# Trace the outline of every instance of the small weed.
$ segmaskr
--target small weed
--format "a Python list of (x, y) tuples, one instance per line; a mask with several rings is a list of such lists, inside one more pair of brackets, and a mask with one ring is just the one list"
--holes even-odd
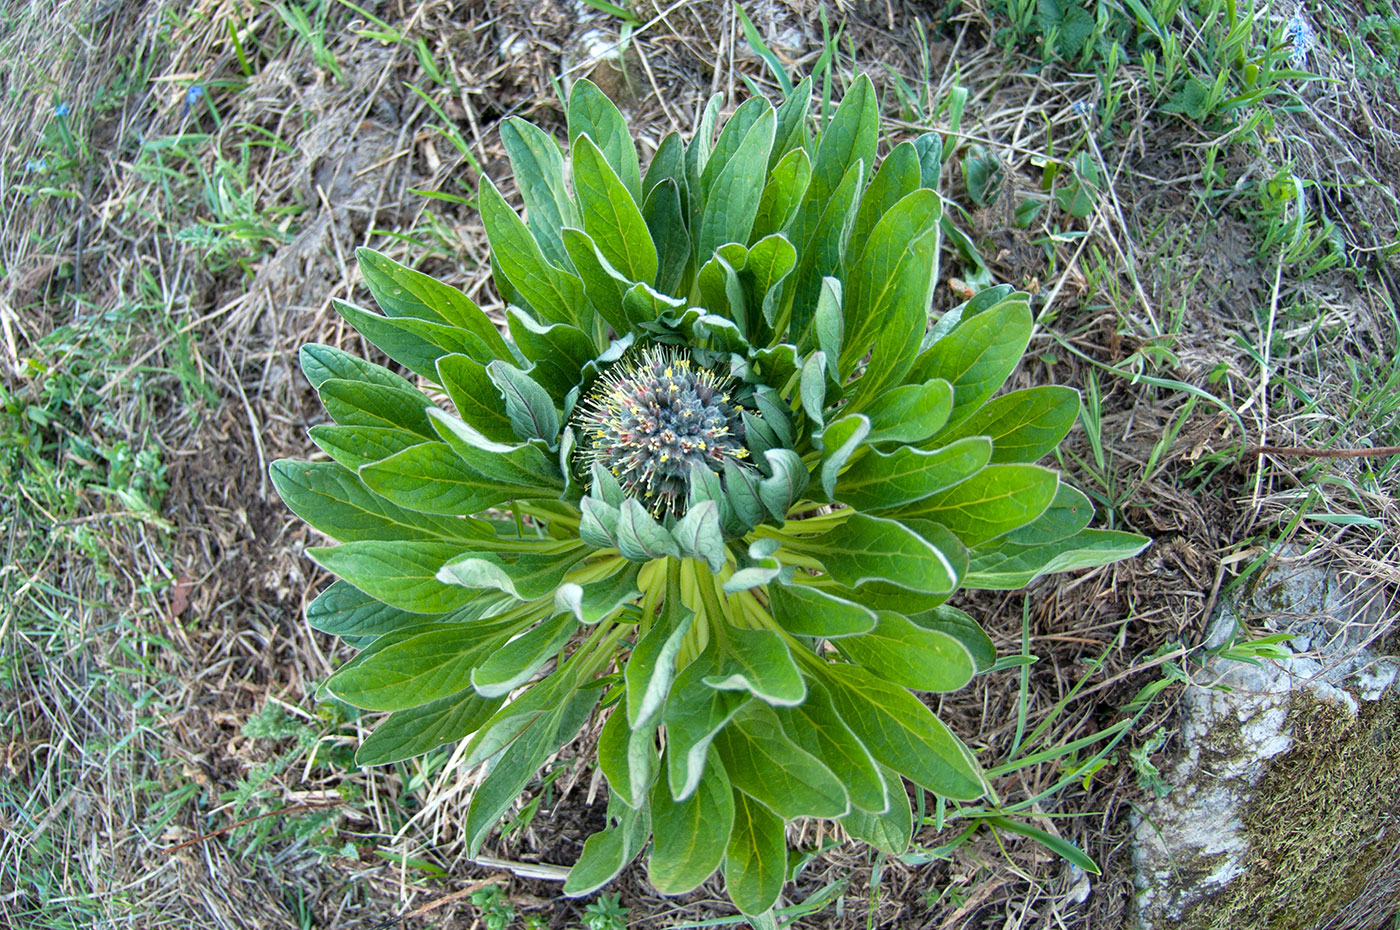
[(508, 900), (501, 885), (492, 883), (471, 893), (470, 898), (471, 904), (478, 909), (482, 927), (486, 930), (506, 930), (516, 918), (515, 906)]
[(627, 923), (627, 916), (631, 909), (620, 905), (620, 894), (603, 894), (584, 908), (585, 914), (583, 925), (587, 930), (625, 930)]

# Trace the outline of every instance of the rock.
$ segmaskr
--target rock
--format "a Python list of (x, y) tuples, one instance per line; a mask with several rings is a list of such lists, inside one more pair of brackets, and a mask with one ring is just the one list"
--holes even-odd
[[(1137, 926), (1146, 930), (1309, 928), (1370, 930), (1400, 903), (1400, 758), (1400, 663), (1367, 647), (1389, 620), (1368, 608), (1328, 570), (1307, 565), (1294, 553), (1236, 605), (1224, 605), (1214, 618), (1205, 645), (1212, 654), (1184, 692), (1178, 755), (1160, 767), (1171, 792), (1144, 807), (1137, 819), (1133, 846)], [(1253, 631), (1289, 633), (1287, 654), (1250, 663), (1226, 652), (1241, 620)]]

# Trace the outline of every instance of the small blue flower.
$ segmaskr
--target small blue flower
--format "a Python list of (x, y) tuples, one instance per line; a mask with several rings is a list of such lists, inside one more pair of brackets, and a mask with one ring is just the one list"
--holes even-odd
[(41, 158), (36, 160), (31, 159), (27, 161), (25, 167), (27, 171), (42, 171), (47, 167), (45, 158)]
[(68, 102), (60, 102), (55, 105), (53, 112), (55, 117), (61, 118), (68, 116), (70, 112), (70, 108)]
[(1305, 17), (1300, 11), (1289, 20), (1284, 29), (1284, 38), (1291, 40), (1290, 62), (1296, 69), (1306, 66), (1308, 54), (1316, 47), (1317, 36)]
[(192, 107), (201, 99), (204, 94), (204, 88), (200, 85), (192, 85), (187, 91), (182, 111), (182, 115), (188, 115)]
[(1072, 111), (1076, 114), (1088, 118), (1095, 116), (1095, 107), (1091, 104), (1085, 101), (1075, 101), (1072, 106)]

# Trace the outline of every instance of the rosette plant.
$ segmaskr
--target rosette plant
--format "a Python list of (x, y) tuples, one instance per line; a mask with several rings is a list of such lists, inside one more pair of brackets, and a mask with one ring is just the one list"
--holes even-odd
[(577, 81), (567, 103), (568, 157), (548, 134), (517, 118), (501, 125), (524, 217), (484, 178), (478, 196), (504, 321), (494, 321), (461, 292), (366, 249), (358, 264), (381, 313), (337, 301), (337, 311), (413, 378), (323, 345), (304, 347), (300, 362), (333, 421), (310, 432), (329, 460), (276, 462), (272, 478), (290, 509), (340, 545), (308, 550), (337, 580), (308, 607), (310, 624), (361, 649), (324, 687), (343, 702), (388, 714), (358, 750), (360, 764), (396, 762), (468, 736), (461, 765), (484, 766), (464, 823), (473, 853), (551, 755), (583, 730), (596, 736), (596, 760), (608, 784), (608, 826), (588, 839), (564, 889), (588, 894), (644, 853), (651, 883), (664, 894), (689, 891), (722, 867), (730, 896), (749, 915), (770, 909), (789, 874), (785, 824), (819, 817), (892, 854), (909, 844), (913, 820), (904, 779), (948, 800), (976, 801), (990, 790), (974, 756), (915, 693), (958, 690), (995, 661), (993, 644), (970, 616), (946, 602), (961, 588), (1016, 589), (1044, 573), (1096, 565), (1138, 553), (1143, 537), (1091, 528), (1091, 501), (1039, 463), (1069, 431), (1080, 405), (1075, 390), (1051, 385), (995, 396), (1026, 348), (1033, 326), (1026, 296), (998, 286), (930, 323), (941, 238), (940, 139), (934, 134), (895, 145), (877, 166), (877, 94), (861, 75), (816, 135), (805, 81), (777, 108), (758, 95), (738, 106), (716, 134), (720, 99), (708, 101), (692, 139), (664, 137), (644, 173), (620, 111), (590, 82)]

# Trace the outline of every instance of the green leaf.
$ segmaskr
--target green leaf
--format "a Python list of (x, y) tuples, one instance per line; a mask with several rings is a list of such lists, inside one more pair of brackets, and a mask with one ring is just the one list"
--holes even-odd
[(675, 540), (669, 532), (649, 514), (644, 506), (634, 498), (627, 498), (622, 504), (616, 532), (618, 550), (624, 557), (637, 561), (646, 561), (667, 556), (680, 557), (680, 552)]
[(780, 524), (785, 520), (789, 508), (798, 500), (809, 485), (810, 476), (800, 457), (789, 448), (766, 449), (764, 456), (771, 474), (759, 482), (758, 491), (760, 499), (774, 519)]
[(875, 347), (857, 386), (858, 396), (868, 403), (878, 397), (885, 386), (898, 385), (914, 363), (926, 325), (936, 271), (938, 248), (938, 223), (942, 213), (941, 200), (935, 191), (920, 188), (904, 198), (879, 219), (849, 268), (844, 295), (845, 337), (838, 368), (844, 378)]
[(727, 458), (723, 462), (724, 472), (724, 487), (727, 497), (738, 519), (748, 528), (755, 526), (763, 519), (765, 510), (758, 492), (759, 477), (753, 469)]
[(1026, 463), (1036, 461), (1055, 449), (1073, 425), (1079, 414), (1079, 393), (1067, 386), (1049, 385), (1009, 393), (991, 400), (955, 428), (940, 435), (938, 442), (945, 443), (965, 436), (980, 435), (989, 437), (994, 443), (992, 463)]
[(832, 499), (837, 485), (838, 475), (858, 449), (863, 445), (870, 432), (870, 421), (866, 416), (859, 414), (845, 415), (827, 425), (817, 438), (823, 447), (819, 470), (820, 482), (827, 500)]
[(485, 698), (503, 697), (527, 681), (550, 659), (557, 656), (579, 625), (571, 614), (556, 614), (518, 637), (506, 643), (489, 655), (470, 675), (471, 686)]
[[(849, 794), (853, 808), (875, 812), (883, 812), (890, 807), (889, 787), (874, 758), (836, 712), (822, 685), (812, 682), (808, 700), (798, 707), (778, 709), (776, 713), (786, 735), (806, 751), (822, 761), (841, 781)], [(890, 783), (896, 788), (901, 787), (897, 775)]]
[(844, 318), (842, 308), (842, 286), (839, 279), (825, 276), (822, 280), (813, 322), (817, 345), (826, 355), (829, 377), (834, 384), (840, 385), (841, 381), (837, 365), (844, 338)]
[(596, 548), (610, 548), (616, 546), (617, 525), (620, 515), (619, 509), (603, 500), (591, 497), (584, 497), (580, 503), (579, 537), (585, 543)]
[(785, 706), (800, 704), (807, 696), (806, 685), (785, 643), (778, 634), (770, 630), (752, 630), (730, 627), (725, 633), (727, 650), (717, 673), (703, 677), (704, 684), (718, 690), (747, 692), (770, 704)]
[(709, 748), (715, 737), (740, 708), (752, 700), (747, 694), (729, 691), (718, 691), (705, 684), (703, 678), (719, 671), (719, 659), (712, 639), (711, 646), (677, 674), (664, 708), (663, 719), (667, 735), (666, 762), (670, 795), (680, 800), (691, 797), (700, 782)]
[(787, 876), (787, 850), (783, 820), (770, 812), (761, 804), (737, 790), (734, 794), (734, 821), (726, 848), (724, 867), (726, 890), (740, 911), (750, 916), (767, 913), (776, 902)]
[(594, 311), (618, 333), (625, 333), (630, 329), (629, 322), (623, 309), (623, 299), (632, 283), (605, 259), (592, 239), (584, 231), (566, 227), (562, 232), (562, 239), (575, 269), (582, 280), (585, 294)]
[(992, 451), (992, 443), (984, 437), (973, 436), (932, 451), (904, 446), (889, 454), (870, 452), (863, 456), (838, 479), (834, 497), (861, 511), (877, 511), (901, 508), (953, 487), (979, 473), (988, 464)]
[(583, 286), (578, 277), (550, 263), (526, 225), (510, 207), (490, 179), (482, 175), (479, 186), (478, 199), (492, 254), (501, 271), (530, 308), (542, 319), (550, 323), (574, 323), (578, 321), (577, 311), (583, 301)]
[(557, 462), (533, 443), (500, 443), (492, 441), (459, 419), (436, 408), (429, 411), (430, 418), (439, 436), (467, 466), (506, 485), (535, 488), (537, 496), (560, 491), (564, 487)]
[(555, 140), (532, 124), (515, 116), (500, 122), (500, 134), (524, 205), (529, 231), (551, 263), (567, 267), (568, 260), (559, 231), (566, 226), (578, 226), (578, 220), (564, 180), (563, 156)]
[(425, 540), (434, 539), (463, 540), (495, 536), (490, 527), (469, 519), (439, 517), (408, 511), (369, 491), (355, 474), (337, 463), (315, 463), (283, 459), (273, 463), (270, 470), (273, 483), (282, 499), (293, 512), (319, 531), (339, 541), (376, 539), (389, 540)]
[(785, 820), (792, 820), (806, 816), (831, 818), (843, 816), (850, 811), (850, 798), (840, 779), (816, 757), (804, 750), (785, 734), (774, 710), (762, 702), (748, 702), (715, 739), (714, 746), (733, 785)]
[(326, 688), (338, 698), (354, 706), (372, 710), (401, 710), (453, 695), (470, 686), (470, 671), (483, 662), (505, 636), (495, 632), (483, 639), (469, 628), (461, 626), (421, 633), (389, 646), (361, 663), (344, 667), (327, 681)]
[(335, 379), (361, 381), (409, 391), (417, 390), (410, 381), (381, 366), (371, 363), (331, 346), (312, 343), (303, 346), (299, 352), (300, 365), (309, 382), (318, 390), (325, 381)]
[(437, 360), (438, 381), (444, 388), (461, 418), (489, 439), (499, 442), (511, 442), (518, 438), (513, 428), (500, 392), (488, 374), (484, 364), (466, 356), (458, 354), (445, 356)]
[[(801, 236), (791, 231), (792, 241), (800, 256), (790, 285), (791, 293), (788, 333), (802, 347), (809, 341), (806, 337), (823, 285), (823, 279), (840, 271), (842, 254), (854, 216), (855, 203), (865, 176), (865, 168), (870, 162), (857, 162), (851, 166), (841, 183), (821, 205), (823, 209), (814, 225)], [(812, 187), (817, 184), (814, 177)]]
[(809, 355), (805, 361), (800, 375), (799, 394), (802, 409), (812, 424), (819, 430), (824, 426), (824, 409), (826, 393), (826, 374), (827, 362), (825, 352), (817, 351)]
[(430, 379), (436, 377), (435, 361), (444, 354), (459, 353), (478, 358), (490, 358), (490, 349), (472, 333), (452, 326), (411, 318), (394, 319), (370, 312), (338, 299), (332, 299), (332, 307), (367, 339), (396, 361), (418, 374)]
[(464, 607), (448, 613), (426, 615), (408, 612), (388, 605), (373, 598), (344, 581), (336, 581), (320, 594), (306, 609), (307, 622), (315, 629), (337, 636), (379, 636), (428, 623), (463, 624), (475, 621), (500, 604), (503, 599), (489, 596), (479, 597)]
[[(710, 159), (703, 173), (701, 186), (705, 197), (701, 220), (696, 236), (696, 251), (700, 261), (706, 260), (721, 245), (729, 242), (748, 243), (763, 190), (753, 180), (763, 175), (773, 143), (776, 124), (776, 114), (764, 101), (765, 109), (743, 136), (732, 156), (721, 163), (719, 154)], [(722, 134), (720, 144), (726, 140)]]
[(523, 734), (539, 726), (547, 729), (551, 725), (546, 718), (572, 701), (578, 689), (577, 669), (566, 664), (564, 668), (528, 687), (524, 692), (502, 706), (472, 737), (465, 748), (460, 764), (468, 770), (495, 756)]
[(984, 778), (972, 754), (924, 704), (903, 687), (882, 681), (863, 669), (843, 664), (822, 666), (823, 681), (837, 711), (879, 762), (938, 795), (957, 800), (975, 800), (987, 793)]
[(619, 708), (611, 714), (601, 730), (597, 747), (598, 765), (608, 782), (611, 792), (629, 807), (635, 807), (646, 800), (646, 794), (658, 769), (654, 725), (634, 731), (628, 727), (625, 713)]
[[(626, 687), (626, 710), (629, 726), (635, 730), (654, 725), (661, 714), (676, 675), (676, 657), (694, 619), (693, 612), (668, 596), (663, 602), (661, 614), (651, 628), (638, 642), (623, 671)], [(702, 695), (705, 689), (702, 682), (697, 684), (695, 692)]]
[(844, 638), (836, 642), (836, 648), (847, 658), (885, 680), (916, 690), (946, 692), (958, 690), (970, 681), (976, 670), (972, 655), (958, 639), (945, 633), (917, 625), (898, 613), (880, 612), (877, 627), (868, 633)]
[(337, 462), (352, 470), (357, 470), (363, 465), (384, 459), (405, 449), (425, 442), (425, 436), (396, 427), (373, 427), (320, 424), (309, 429), (307, 434), (319, 448)]
[(874, 611), (855, 601), (844, 599), (807, 585), (779, 585), (768, 586), (769, 605), (775, 619), (782, 628), (793, 635), (829, 638), (855, 635), (873, 630), (877, 621), (877, 615)]
[(503, 395), (508, 417), (517, 435), (522, 439), (541, 439), (552, 448), (556, 445), (560, 426), (558, 412), (554, 402), (543, 388), (523, 371), (498, 359), (487, 366), (487, 373)]
[(665, 178), (648, 194), (642, 206), (642, 213), (658, 255), (657, 290), (667, 294), (674, 294), (680, 289), (691, 254), (691, 238), (685, 224), (679, 185), (676, 180)]
[[(586, 79), (579, 79), (573, 84), (568, 101), (568, 133), (571, 148), (576, 152), (580, 144), (579, 137), (586, 134), (631, 196), (638, 201), (642, 195), (639, 161), (635, 147), (625, 121), (617, 107), (595, 84)], [(584, 211), (588, 209), (586, 204), (580, 204)]]
[(508, 325), (513, 340), (523, 355), (534, 363), (529, 375), (554, 396), (561, 398), (580, 383), (583, 367), (597, 355), (592, 339), (576, 326), (562, 323), (542, 326), (516, 308), (509, 308), (507, 312)]
[(975, 550), (964, 584), (970, 588), (997, 590), (1013, 590), (1026, 586), (1041, 575), (1098, 566), (1136, 556), (1150, 544), (1150, 540), (1132, 533), (1117, 531), (1085, 529), (1076, 535), (1043, 545), (1029, 546), (998, 542), (984, 550)]
[(554, 593), (566, 573), (587, 554), (585, 549), (579, 547), (563, 552), (509, 554), (505, 556), (489, 552), (470, 552), (459, 555), (442, 566), (437, 576), (441, 582), (477, 589), (489, 588), (502, 591), (521, 601), (534, 600)]
[(503, 699), (486, 699), (467, 689), (418, 706), (392, 712), (363, 742), (355, 755), (356, 764), (362, 766), (384, 765), (408, 759), (461, 739), (476, 731), (499, 707)]
[(761, 194), (750, 238), (756, 240), (781, 231), (795, 215), (811, 179), (811, 162), (805, 150), (800, 147), (789, 152), (775, 165)]
[(770, 174), (776, 166), (791, 150), (804, 149), (808, 146), (807, 118), (810, 107), (812, 81), (810, 76), (803, 79), (786, 97), (777, 110), (777, 124), (776, 140), (768, 167)]
[(563, 887), (564, 895), (571, 897), (581, 897), (593, 893), (611, 881), (640, 851), (650, 831), (650, 810), (644, 805), (640, 811), (623, 811), (620, 821), (592, 835), (586, 840), (580, 857), (571, 869)]
[(994, 644), (976, 621), (966, 613), (945, 604), (928, 611), (910, 615), (909, 621), (926, 630), (941, 632), (958, 640), (973, 658), (979, 673), (990, 670), (996, 662), (996, 650)]
[(711, 572), (719, 572), (723, 567), (727, 558), (723, 533), (720, 522), (718, 504), (712, 500), (703, 500), (689, 507), (684, 515), (671, 531), (682, 557), (701, 559), (706, 562)]
[(885, 392), (868, 404), (865, 411), (871, 423), (871, 434), (867, 440), (872, 444), (884, 442), (917, 443), (935, 434), (945, 423), (954, 403), (952, 385), (939, 378), (919, 384), (904, 385)]
[(1030, 523), (1046, 510), (1058, 490), (1059, 476), (1055, 471), (1035, 465), (989, 465), (961, 483), (922, 499), (900, 510), (901, 518), (917, 517), (943, 524), (967, 546), (972, 547)]
[(718, 868), (724, 856), (735, 817), (732, 789), (723, 766), (717, 759), (711, 759), (704, 771), (703, 780), (697, 777), (698, 791), (681, 801), (674, 800), (664, 779), (658, 780), (652, 790), (650, 802), (654, 840), (648, 867), (648, 880), (659, 893), (670, 895), (685, 893), (698, 886)]
[(866, 243), (880, 220), (895, 208), (896, 204), (921, 186), (921, 177), (919, 156), (913, 142), (905, 141), (894, 147), (886, 157), (862, 196), (851, 235), (853, 243)]
[(965, 319), (947, 335), (921, 354), (914, 365), (912, 379), (922, 381), (939, 377), (950, 382), (954, 390), (954, 405), (944, 432), (950, 433), (975, 412), (1000, 388), (1022, 357), (1033, 329), (1033, 321), (1027, 304), (1018, 300), (1008, 300), (969, 319)]
[(982, 821), (991, 827), (1031, 838), (1062, 858), (1091, 874), (1097, 875), (1101, 874), (1100, 869), (1093, 860), (1076, 846), (1064, 839), (1033, 826), (1000, 816), (985, 817)]
[(685, 180), (685, 145), (679, 133), (673, 131), (665, 135), (652, 158), (643, 179), (641, 192), (643, 201), (648, 200), (657, 187), (668, 180), (678, 185), (683, 184)]
[(509, 349), (491, 319), (460, 291), (429, 276), (408, 268), (373, 250), (363, 247), (356, 250), (357, 260), (367, 286), (382, 310), (390, 317), (419, 319), (457, 328), (471, 334), (485, 346), (491, 357), (508, 356)]
[(640, 567), (634, 563), (629, 563), (621, 570), (608, 576), (582, 585), (572, 582), (561, 583), (555, 595), (555, 611), (569, 611), (579, 622), (591, 625), (611, 616), (621, 607), (641, 596), (636, 584)]
[(945, 594), (957, 588), (959, 579), (956, 565), (949, 555), (924, 536), (900, 521), (856, 513), (835, 529), (820, 536), (789, 541), (786, 546), (816, 555), (829, 573), (840, 584), (855, 588), (869, 581), (883, 581), (911, 591), (933, 594)]
[(992, 545), (1039, 546), (1059, 541), (1075, 535), (1088, 526), (1094, 516), (1094, 506), (1088, 497), (1062, 480), (1050, 505), (1037, 519), (1025, 526), (999, 537)]
[(580, 136), (572, 148), (573, 180), (585, 231), (593, 240), (602, 256), (618, 271), (632, 281), (655, 284), (658, 267), (657, 251), (637, 203), (605, 160), (603, 155), (587, 136)]
[(336, 423), (345, 426), (391, 427), (408, 430), (428, 438), (435, 436), (425, 411), (432, 405), (428, 398), (416, 390), (411, 391), (375, 384), (331, 378), (321, 384), (319, 391), (320, 398), (328, 413)]
[(557, 488), (553, 490), (533, 480), (528, 484), (508, 484), (471, 466), (448, 443), (432, 442), (410, 447), (381, 461), (363, 466), (359, 476), (371, 490), (401, 507), (433, 514), (451, 515), (470, 514), (516, 499), (546, 499), (557, 496)]
[(338, 546), (309, 548), (305, 551), (316, 563), (377, 600), (412, 613), (439, 614), (454, 610), (467, 604), (476, 596), (476, 592), (441, 583), (436, 577), (438, 569), (461, 551), (462, 545), (428, 541), (396, 541), (366, 540), (344, 543)]
[(844, 183), (850, 169), (858, 162), (873, 167), (877, 150), (878, 134), (878, 97), (868, 77), (862, 73), (848, 91), (822, 133), (817, 146), (811, 179), (802, 208), (792, 223), (792, 242), (801, 250), (811, 237), (834, 194)]
[(839, 822), (850, 836), (868, 843), (888, 855), (899, 856), (906, 852), (912, 838), (913, 818), (909, 800), (898, 775), (887, 771), (886, 775), (891, 786), (889, 810), (883, 813), (875, 814), (856, 809)]

